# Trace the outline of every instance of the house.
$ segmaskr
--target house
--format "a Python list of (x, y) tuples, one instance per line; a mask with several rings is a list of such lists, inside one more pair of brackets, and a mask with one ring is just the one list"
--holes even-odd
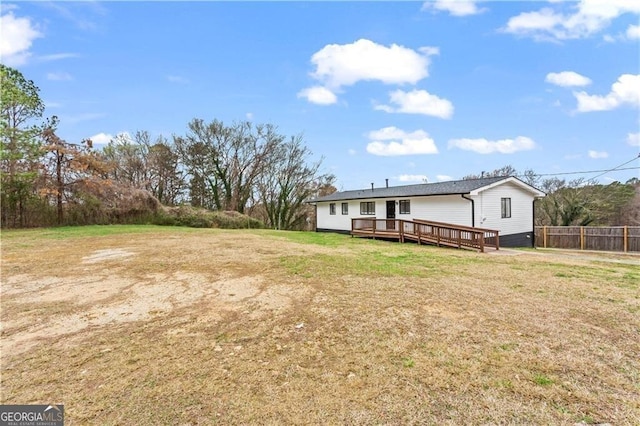
[(352, 218), (400, 219), (411, 220), (416, 219), (497, 230), (500, 236), (500, 246), (511, 247), (533, 246), (534, 231), (534, 199), (546, 196), (543, 192), (514, 177), (505, 176), (390, 187), (375, 188), (373, 184), (370, 189), (338, 192), (310, 201), (316, 205), (316, 231), (351, 232)]

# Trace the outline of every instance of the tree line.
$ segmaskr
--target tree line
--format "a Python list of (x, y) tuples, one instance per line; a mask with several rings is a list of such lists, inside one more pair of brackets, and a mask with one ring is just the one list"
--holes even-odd
[[(312, 161), (312, 154), (301, 135), (285, 137), (271, 124), (254, 124), (248, 121), (226, 124), (218, 120), (192, 119), (183, 135), (153, 137), (146, 131), (118, 135), (103, 148), (97, 150), (90, 139), (70, 143), (57, 136), (58, 118), (43, 119), (45, 107), (40, 97), (39, 88), (15, 69), (0, 64), (0, 223), (2, 228), (80, 224), (150, 222), (166, 213), (166, 206), (184, 205), (217, 212), (231, 211), (257, 218), (268, 227), (279, 229), (307, 229), (314, 210), (303, 202), (307, 199), (335, 192), (335, 176), (321, 172), (321, 161)], [(543, 178), (530, 169), (520, 173), (510, 165), (479, 175), (467, 175), (465, 179), (495, 176), (515, 176), (548, 194), (535, 203), (536, 225), (640, 225), (640, 182), (636, 177), (624, 183), (615, 182), (605, 185), (582, 179)]]
[(90, 139), (74, 143), (65, 141), (57, 135), (58, 118), (43, 119), (45, 109), (37, 86), (16, 70), (0, 64), (1, 99), (0, 104), (0, 211), (2, 228), (19, 227), (101, 223), (121, 223), (147, 221), (167, 210), (163, 206), (189, 205), (193, 207), (217, 211), (233, 211), (260, 219), (266, 226), (278, 229), (304, 229), (313, 210), (303, 202), (307, 199), (335, 191), (333, 175), (321, 172), (321, 160), (314, 161), (302, 135), (284, 136), (271, 124), (254, 124), (248, 121), (227, 124), (215, 119), (209, 122), (197, 118), (188, 123), (186, 134), (152, 138), (147, 131), (118, 135), (101, 149), (96, 149)]
[(543, 177), (529, 169), (519, 173), (511, 164), (486, 173), (466, 175), (463, 179), (473, 179), (482, 177), (515, 176), (527, 183), (546, 193), (546, 197), (535, 201), (535, 217), (536, 225), (563, 226), (610, 226), (625, 225), (640, 226), (640, 179), (632, 178), (624, 183), (616, 181), (606, 185), (590, 180), (581, 178), (568, 180), (555, 177)]

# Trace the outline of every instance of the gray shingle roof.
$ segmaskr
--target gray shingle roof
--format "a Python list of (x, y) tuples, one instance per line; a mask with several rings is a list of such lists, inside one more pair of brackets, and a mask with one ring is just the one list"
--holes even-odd
[(456, 194), (466, 194), (483, 187), (508, 178), (509, 176), (495, 177), (442, 182), (380, 188), (355, 190), (338, 192), (308, 201), (313, 202), (338, 201), (345, 200), (379, 198), (395, 198), (419, 196), (445, 195)]

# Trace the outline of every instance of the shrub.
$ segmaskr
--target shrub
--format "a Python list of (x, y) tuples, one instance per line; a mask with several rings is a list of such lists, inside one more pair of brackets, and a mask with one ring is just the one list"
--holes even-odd
[(221, 212), (208, 210), (189, 206), (180, 206), (178, 207), (165, 207), (157, 214), (153, 223), (158, 225), (181, 226), (200, 228), (244, 229), (251, 228), (264, 228), (263, 222), (249, 216), (233, 211), (225, 211)]

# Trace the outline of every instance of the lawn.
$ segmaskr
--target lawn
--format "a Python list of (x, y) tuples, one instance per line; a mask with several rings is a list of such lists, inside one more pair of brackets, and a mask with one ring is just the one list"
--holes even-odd
[(64, 403), (67, 424), (324, 424), (541, 424), (610, 423), (616, 425), (640, 425), (640, 261), (615, 262), (615, 257), (592, 254), (587, 258), (535, 251), (502, 255), (357, 239), (340, 235), (258, 230), (227, 230), (137, 226), (98, 226), (2, 232), (1, 369), (1, 404)]

